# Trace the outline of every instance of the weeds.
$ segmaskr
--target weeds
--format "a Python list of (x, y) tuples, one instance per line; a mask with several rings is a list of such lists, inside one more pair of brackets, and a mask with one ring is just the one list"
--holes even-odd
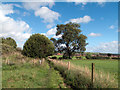
[[(89, 68), (85, 67), (75, 66), (72, 64), (70, 66), (70, 70), (67, 70), (68, 66), (66, 62), (63, 62), (55, 60), (49, 59), (55, 68), (60, 71), (60, 72), (63, 76), (65, 78), (65, 82), (69, 85), (74, 88), (90, 88), (92, 87), (91, 78), (91, 70)], [(113, 77), (113, 76), (108, 75), (110, 74), (105, 74), (101, 72), (102, 73), (94, 73), (94, 77), (93, 88), (118, 88), (118, 84), (117, 82)]]

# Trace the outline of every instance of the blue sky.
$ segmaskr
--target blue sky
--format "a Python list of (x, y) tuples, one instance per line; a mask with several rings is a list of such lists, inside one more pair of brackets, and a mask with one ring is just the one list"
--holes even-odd
[(65, 2), (54, 2), (50, 3), (49, 1), (48, 3), (42, 2), (44, 3), (39, 2), (35, 3), (31, 2), (32, 3), (26, 2), (13, 2), (9, 3), (5, 2), (0, 4), (0, 13), (1, 17), (0, 18), (0, 22), (2, 22), (2, 29), (0, 33), (0, 36), (8, 37), (12, 37), (17, 41), (18, 47), (23, 47), (24, 43), (32, 34), (37, 33), (43, 34), (50, 38), (52, 37), (57, 38), (59, 38), (55, 36), (56, 30), (56, 25), (59, 24), (64, 24), (70, 21), (72, 22), (79, 23), (81, 26), (82, 33), (88, 37), (87, 42), (89, 43), (86, 48), (87, 48), (87, 52), (96, 52), (113, 53), (117, 53), (118, 51), (118, 31), (119, 33), (118, 26), (118, 3), (116, 2), (111, 2), (97, 3), (93, 2), (85, 3)]

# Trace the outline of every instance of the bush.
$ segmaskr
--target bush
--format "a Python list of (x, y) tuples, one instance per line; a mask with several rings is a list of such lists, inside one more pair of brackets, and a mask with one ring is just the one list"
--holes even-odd
[(103, 57), (99, 56), (95, 56), (91, 58), (94, 59), (112, 59), (109, 57)]
[(17, 46), (16, 41), (10, 37), (6, 38), (7, 39), (3, 38), (0, 38), (2, 40), (2, 44), (6, 44), (14, 48), (18, 47)]
[(6, 44), (2, 44), (2, 48), (0, 48), (1, 50), (0, 51), (2, 54), (6, 54), (11, 53), (15, 51), (16, 51), (16, 49), (12, 47), (11, 46)]
[(64, 54), (62, 58), (65, 59), (69, 59), (69, 57), (65, 55)]
[(67, 53), (64, 53), (63, 55), (63, 59), (69, 59), (69, 55), (68, 57)]
[(62, 57), (57, 58), (60, 60), (64, 58)]
[(120, 59), (119, 57), (113, 57), (110, 59)]
[(55, 56), (51, 57), (51, 59), (58, 59), (56, 58), (58, 57)]
[(23, 47), (23, 49), (22, 54), (27, 56), (29, 57), (38, 58), (36, 57), (40, 58), (44, 58), (53, 54), (54, 52), (54, 46), (52, 42), (45, 36), (40, 34), (34, 34), (31, 36), (30, 37), (25, 43)]
[(17, 46), (16, 51), (21, 52), (22, 52), (22, 50), (19, 46), (18, 48)]
[(75, 58), (80, 59), (86, 59), (86, 57), (84, 56), (78, 56)]
[(91, 54), (92, 53), (87, 53), (86, 56), (87, 59), (92, 59)]

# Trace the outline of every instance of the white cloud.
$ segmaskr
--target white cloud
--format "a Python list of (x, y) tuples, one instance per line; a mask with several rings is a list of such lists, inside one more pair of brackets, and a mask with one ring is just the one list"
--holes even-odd
[(102, 43), (97, 46), (89, 47), (88, 45), (87, 48), (86, 47), (87, 50), (85, 51), (90, 52), (95, 52), (108, 53), (118, 53), (118, 41), (114, 41), (110, 42)]
[(51, 36), (52, 34), (53, 38), (61, 38), (63, 36), (61, 34), (57, 36), (56, 37), (57, 27), (53, 27), (55, 28), (51, 28), (50, 31), (49, 29), (47, 33), (44, 34), (47, 36)]
[(56, 24), (53, 23), (51, 23), (46, 26), (49, 30), (51, 28)]
[(0, 7), (0, 17), (1, 15), (0, 20), (0, 30), (1, 28), (0, 32), (0, 36), (3, 37), (10, 37), (14, 38), (17, 42), (19, 47), (23, 47), (19, 45), (23, 45), (24, 44), (25, 40), (29, 38), (31, 34), (30, 32), (31, 30), (30, 26), (24, 21), (20, 20), (15, 20), (12, 18), (8, 16), (5, 15), (9, 15), (14, 13), (13, 6), (14, 5), (5, 4), (1, 4)]
[(46, 33), (47, 36), (54, 35), (55, 35), (57, 30), (56, 31), (56, 27), (55, 27), (51, 29)]
[(8, 4), (19, 8), (22, 8), (22, 6), (18, 4)]
[[(106, 4), (104, 3), (108, 1), (106, 0), (65, 0), (68, 2), (75, 2), (75, 5), (83, 4), (82, 5), (83, 8), (88, 2), (97, 2), (99, 6), (100, 5), (102, 7)], [(108, 0), (110, 1), (108, 2), (112, 1), (113, 1), (113, 0)], [(114, 1), (116, 1), (118, 0), (114, 0)]]
[(77, 23), (87, 23), (91, 21), (93, 21), (93, 19), (89, 16), (87, 15), (82, 18), (80, 17), (81, 18), (71, 19), (68, 21), (64, 23), (66, 23), (70, 22)]
[(55, 0), (51, 0), (51, 2), (46, 2), (43, 0), (42, 1), (44, 2), (27, 2), (23, 3), (24, 8), (28, 10), (34, 10), (35, 17), (36, 16), (40, 16), (40, 18), (42, 18), (44, 23), (48, 23), (49, 24), (45, 27), (50, 28), (54, 26), (54, 21), (58, 20), (58, 19), (60, 16), (61, 15), (57, 12), (50, 10), (47, 6), (51, 7), (50, 8), (55, 4), (54, 1)]
[(63, 36), (61, 34), (57, 36), (55, 35), (54, 34), (53, 38), (61, 38)]
[(101, 36), (101, 34), (99, 33), (91, 33), (87, 35), (93, 37)]
[(46, 36), (47, 36), (46, 33), (39, 33)]
[(53, 23), (55, 21), (53, 20), (58, 20), (58, 17), (61, 15), (58, 13), (53, 11), (46, 7), (41, 7), (41, 8), (36, 11), (35, 10), (35, 15), (38, 16), (40, 16), (40, 18), (43, 18), (45, 23), (49, 22), (47, 23)]
[[(89, 2), (100, 2), (98, 3), (102, 2), (106, 2), (108, 0), (65, 0), (68, 2), (73, 2), (78, 3), (82, 2), (80, 3)], [(109, 1), (113, 1), (113, 0), (109, 0)], [(118, 1), (116, 0), (114, 0), (114, 1)]]
[(108, 28), (113, 29), (115, 28), (114, 25), (112, 25)]
[[(36, 10), (43, 6), (47, 6), (51, 7), (56, 3), (52, 2), (46, 2), (43, 0), (41, 0), (41, 2), (24, 2), (23, 4), (24, 8), (26, 8), (28, 10)], [(51, 0), (53, 1), (55, 0)], [(44, 2), (42, 2), (42, 1), (43, 1)]]

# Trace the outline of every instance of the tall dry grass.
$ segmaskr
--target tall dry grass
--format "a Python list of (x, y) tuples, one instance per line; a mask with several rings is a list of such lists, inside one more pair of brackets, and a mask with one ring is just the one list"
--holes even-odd
[(92, 88), (90, 87), (97, 88), (118, 88), (118, 81), (114, 79), (114, 77), (108, 73), (109, 74), (105, 74), (101, 72), (98, 73), (94, 72), (94, 78), (93, 85), (92, 87), (91, 76), (91, 70), (87, 67), (82, 67), (73, 65), (75, 64), (70, 64), (70, 70), (68, 70), (68, 63), (66, 62), (56, 60), (50, 59), (48, 60), (51, 62), (52, 62), (55, 68), (60, 71), (63, 76), (66, 80), (66, 83), (70, 85), (72, 86), (70, 87), (77, 88)]

